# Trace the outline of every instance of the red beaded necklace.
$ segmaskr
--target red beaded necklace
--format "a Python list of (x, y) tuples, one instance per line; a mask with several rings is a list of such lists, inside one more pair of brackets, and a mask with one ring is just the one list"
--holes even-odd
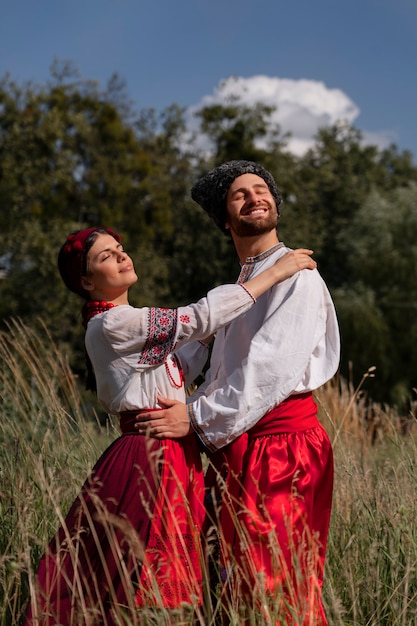
[(178, 376), (178, 380), (175, 380), (173, 375), (170, 370), (170, 367), (167, 359), (165, 362), (165, 368), (168, 376), (174, 386), (179, 389), (182, 387), (185, 381), (185, 378), (181, 364), (178, 358), (175, 354), (171, 354), (172, 359), (171, 364), (173, 368), (177, 370)]
[(85, 328), (89, 320), (96, 315), (104, 312), (116, 306), (112, 303), (107, 301), (87, 301), (84, 306), (82, 312), (83, 320), (83, 324)]

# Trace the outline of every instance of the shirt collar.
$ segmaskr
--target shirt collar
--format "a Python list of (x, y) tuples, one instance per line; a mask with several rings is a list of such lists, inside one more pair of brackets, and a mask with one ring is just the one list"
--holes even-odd
[(284, 242), (279, 242), (267, 250), (263, 252), (258, 255), (251, 257), (247, 257), (245, 260), (244, 265), (250, 264), (254, 264), (258, 262), (263, 260), (273, 254), (275, 251), (284, 246)]

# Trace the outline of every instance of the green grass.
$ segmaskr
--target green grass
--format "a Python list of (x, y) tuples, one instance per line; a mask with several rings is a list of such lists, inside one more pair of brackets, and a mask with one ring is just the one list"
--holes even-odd
[[(342, 381), (333, 381), (316, 394), (320, 407), (320, 416), (334, 444), (336, 473), (333, 513), (327, 555), (324, 600), (330, 624), (336, 626), (417, 626), (417, 508), (416, 499), (417, 433), (413, 414), (402, 419), (390, 408), (367, 404), (361, 391), (352, 389)], [(45, 329), (37, 332), (17, 322), (12, 322), (7, 332), (0, 335), (0, 414), (2, 426), (0, 432), (0, 626), (21, 624), (39, 559), (96, 460), (118, 433), (116, 426), (97, 417), (95, 408), (81, 392), (65, 357), (54, 345)], [(170, 624), (211, 626), (219, 610), (219, 599), (209, 595), (209, 583), (207, 573), (204, 582), (207, 600), (204, 613), (193, 615), (185, 608), (173, 614), (162, 609), (143, 612), (127, 611), (119, 623), (133, 626)], [(266, 616), (258, 616), (253, 611), (250, 622), (257, 626), (270, 623)], [(239, 616), (232, 604), (227, 609), (232, 624), (239, 624)]]

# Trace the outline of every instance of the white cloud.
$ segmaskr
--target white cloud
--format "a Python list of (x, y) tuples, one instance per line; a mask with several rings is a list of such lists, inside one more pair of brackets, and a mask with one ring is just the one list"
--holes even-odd
[(377, 133), (369, 131), (362, 131), (363, 139), (363, 143), (366, 145), (370, 145), (377, 146), (381, 150), (388, 147), (392, 144), (397, 144), (398, 140), (398, 136), (396, 132), (387, 130), (388, 131), (381, 131)]
[[(196, 130), (198, 125), (193, 115), (204, 107), (216, 104), (226, 104), (232, 97), (242, 104), (251, 107), (259, 102), (276, 108), (271, 118), (271, 123), (279, 125), (283, 134), (290, 133), (286, 149), (300, 157), (313, 145), (315, 136), (319, 128), (331, 126), (338, 122), (346, 122), (353, 125), (360, 112), (359, 108), (341, 89), (329, 89), (323, 82), (304, 79), (296, 80), (259, 75), (248, 78), (231, 77), (219, 82), (212, 95), (206, 95), (195, 105), (188, 108), (189, 130)], [(392, 133), (384, 132), (371, 134), (364, 132), (364, 140), (380, 147), (386, 147), (393, 139)], [(207, 141), (201, 136), (199, 140), (199, 147), (207, 146)]]

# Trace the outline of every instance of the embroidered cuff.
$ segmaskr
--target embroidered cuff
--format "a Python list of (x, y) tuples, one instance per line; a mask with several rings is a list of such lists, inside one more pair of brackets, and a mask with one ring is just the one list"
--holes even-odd
[(196, 421), (192, 407), (192, 404), (187, 404), (187, 411), (190, 422), (193, 429), (204, 445), (212, 452), (216, 451), (217, 448), (210, 443), (205, 434)]
[(245, 286), (243, 283), (238, 283), (250, 296), (252, 299), (254, 303), (256, 303), (256, 299), (252, 294)]

